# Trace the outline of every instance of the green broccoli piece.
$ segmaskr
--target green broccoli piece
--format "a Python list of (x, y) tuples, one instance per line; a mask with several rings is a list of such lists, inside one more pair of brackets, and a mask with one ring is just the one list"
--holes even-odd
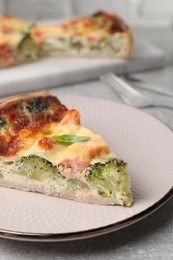
[(29, 178), (34, 179), (40, 181), (42, 181), (48, 177), (52, 177), (52, 179), (62, 178), (66, 178), (65, 177), (61, 175), (58, 169), (58, 167), (54, 166), (52, 163), (45, 159), (38, 156), (32, 155), (31, 155), (27, 157), (23, 157), (18, 161), (16, 162), (14, 167), (13, 169), (17, 174), (29, 177)]
[(7, 121), (5, 117), (0, 116), (0, 130), (7, 126)]
[(30, 28), (28, 28), (28, 31), (22, 32), (21, 33), (22, 38), (21, 39), (16, 49), (16, 59), (20, 62), (22, 62), (28, 60), (28, 61), (35, 60), (38, 58), (39, 54), (39, 49), (37, 45), (34, 41), (31, 34)]
[(32, 116), (32, 115), (40, 113), (46, 110), (52, 106), (50, 102), (46, 97), (46, 99), (41, 97), (38, 97), (30, 101), (24, 102), (20, 105), (20, 108), (23, 113), (24, 114), (28, 116)]
[(42, 112), (50, 107), (51, 105), (48, 100), (44, 98), (39, 97), (32, 100), (32, 101), (26, 104), (26, 109), (29, 110), (30, 113), (35, 114)]
[(79, 51), (83, 48), (83, 44), (79, 41), (74, 41), (72, 37), (70, 40), (70, 46), (78, 51)]
[(86, 175), (86, 180), (89, 185), (95, 190), (96, 190), (99, 195), (103, 197), (110, 198), (116, 196), (117, 192), (125, 192), (129, 190), (130, 188), (130, 182), (127, 174), (125, 171), (125, 169), (127, 165), (127, 163), (120, 159), (116, 158), (111, 158), (113, 159), (110, 159), (104, 163), (99, 162), (91, 166), (88, 175)]

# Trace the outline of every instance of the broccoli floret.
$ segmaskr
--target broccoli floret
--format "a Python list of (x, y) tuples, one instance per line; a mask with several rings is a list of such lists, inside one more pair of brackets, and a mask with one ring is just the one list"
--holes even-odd
[(70, 46), (78, 51), (79, 51), (83, 48), (83, 44), (79, 41), (74, 41), (72, 37), (70, 41)]
[(6, 118), (1, 116), (0, 119), (0, 130), (4, 128), (7, 124), (7, 122)]
[(16, 162), (14, 167), (13, 170), (18, 174), (29, 177), (29, 178), (34, 179), (40, 181), (44, 180), (46, 177), (51, 176), (53, 180), (54, 179), (61, 178), (65, 178), (65, 177), (61, 175), (58, 169), (58, 167), (54, 166), (52, 163), (45, 159), (38, 156), (32, 155), (31, 155), (27, 157), (23, 157), (18, 161)]
[(127, 165), (127, 163), (122, 160), (117, 158), (112, 158), (114, 159), (110, 159), (104, 163), (99, 162), (90, 167), (90, 169), (88, 175), (86, 175), (86, 180), (91, 187), (97, 191), (97, 192), (100, 196), (109, 198), (114, 197), (117, 192), (117, 191), (121, 190), (121, 192), (129, 190), (130, 186), (130, 184), (127, 173), (126, 174), (125, 169)]
[(20, 108), (25, 115), (29, 116), (40, 113), (44, 111), (49, 108), (50, 108), (51, 104), (49, 100), (41, 97), (39, 97), (34, 99), (29, 102), (23, 102), (20, 106)]
[(26, 104), (26, 109), (29, 110), (30, 113), (35, 114), (42, 112), (50, 107), (51, 104), (50, 104), (48, 100), (40, 97), (36, 98), (32, 101)]
[(37, 45), (34, 41), (32, 37), (30, 29), (31, 29), (31, 27), (27, 29), (29, 30), (24, 32), (21, 32), (21, 35), (22, 37), (16, 49), (16, 59), (20, 62), (26, 61), (26, 58), (28, 61), (37, 59), (37, 58), (39, 55), (39, 50)]

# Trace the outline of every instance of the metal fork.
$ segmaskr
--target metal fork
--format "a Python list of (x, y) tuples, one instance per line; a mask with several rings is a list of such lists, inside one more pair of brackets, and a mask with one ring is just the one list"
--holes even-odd
[(123, 76), (125, 80), (126, 80), (133, 85), (144, 90), (146, 90), (154, 93), (159, 94), (170, 97), (173, 97), (173, 92), (170, 91), (166, 89), (162, 89), (158, 88), (159, 87), (155, 85), (147, 82), (142, 79), (137, 77), (130, 74), (124, 74)]
[(170, 104), (171, 99), (170, 98), (166, 98), (166, 100), (162, 98), (162, 100), (157, 100), (150, 98), (152, 97), (145, 96), (140, 93), (134, 89), (129, 85), (121, 79), (114, 74), (113, 73), (110, 73), (100, 76), (101, 81), (106, 85), (112, 89), (119, 97), (127, 103), (136, 107), (141, 108), (160, 107), (169, 109), (173, 109), (173, 102), (171, 103)]

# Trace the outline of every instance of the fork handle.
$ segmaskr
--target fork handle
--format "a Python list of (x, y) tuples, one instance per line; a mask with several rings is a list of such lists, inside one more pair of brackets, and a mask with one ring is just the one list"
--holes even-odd
[(161, 99), (163, 100), (156, 100), (155, 98), (153, 104), (145, 106), (144, 108), (155, 108), (157, 107), (160, 108), (158, 107), (163, 108), (173, 110), (173, 103), (171, 99), (171, 98), (164, 97), (164, 98)]
[(156, 85), (144, 82), (137, 82), (131, 81), (131, 83), (135, 86), (144, 90), (146, 90), (154, 93), (159, 94), (170, 97), (173, 97), (173, 92), (170, 91), (165, 89), (165, 90), (158, 88), (158, 86), (156, 86)]

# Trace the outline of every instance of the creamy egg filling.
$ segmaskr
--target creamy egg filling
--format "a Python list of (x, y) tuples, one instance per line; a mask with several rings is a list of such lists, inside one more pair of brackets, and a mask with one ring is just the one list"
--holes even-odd
[(117, 33), (116, 35), (105, 37), (106, 36), (100, 37), (95, 37), (95, 39), (93, 42), (89, 42), (86, 37), (82, 38), (69, 36), (63, 37), (58, 36), (56, 37), (47, 37), (41, 47), (41, 51), (43, 55), (47, 54), (52, 55), (56, 55), (83, 56), (94, 56), (94, 54), (98, 56), (103, 56), (107, 57), (112, 56), (122, 55), (122, 52), (126, 54), (129, 51), (126, 46), (128, 46), (127, 42), (128, 40), (125, 34)]
[(114, 154), (109, 152), (109, 148), (106, 143), (104, 139), (99, 135), (93, 134), (93, 132), (86, 128), (81, 125), (70, 125), (58, 127), (54, 129), (51, 135), (47, 135), (47, 137), (52, 138), (52, 136), (63, 135), (69, 135), (86, 136), (90, 137), (90, 140), (83, 142), (77, 142), (70, 145), (64, 145), (59, 143), (55, 143), (52, 149), (43, 148), (39, 146), (39, 140), (36, 140), (31, 146), (26, 149), (21, 150), (18, 154), (19, 157), (32, 155), (36, 155), (46, 159), (46, 160), (50, 161), (53, 165), (57, 165), (68, 158), (68, 160), (73, 160), (78, 159), (85, 162), (94, 160), (93, 161), (97, 162), (105, 159), (111, 158), (117, 156)]

